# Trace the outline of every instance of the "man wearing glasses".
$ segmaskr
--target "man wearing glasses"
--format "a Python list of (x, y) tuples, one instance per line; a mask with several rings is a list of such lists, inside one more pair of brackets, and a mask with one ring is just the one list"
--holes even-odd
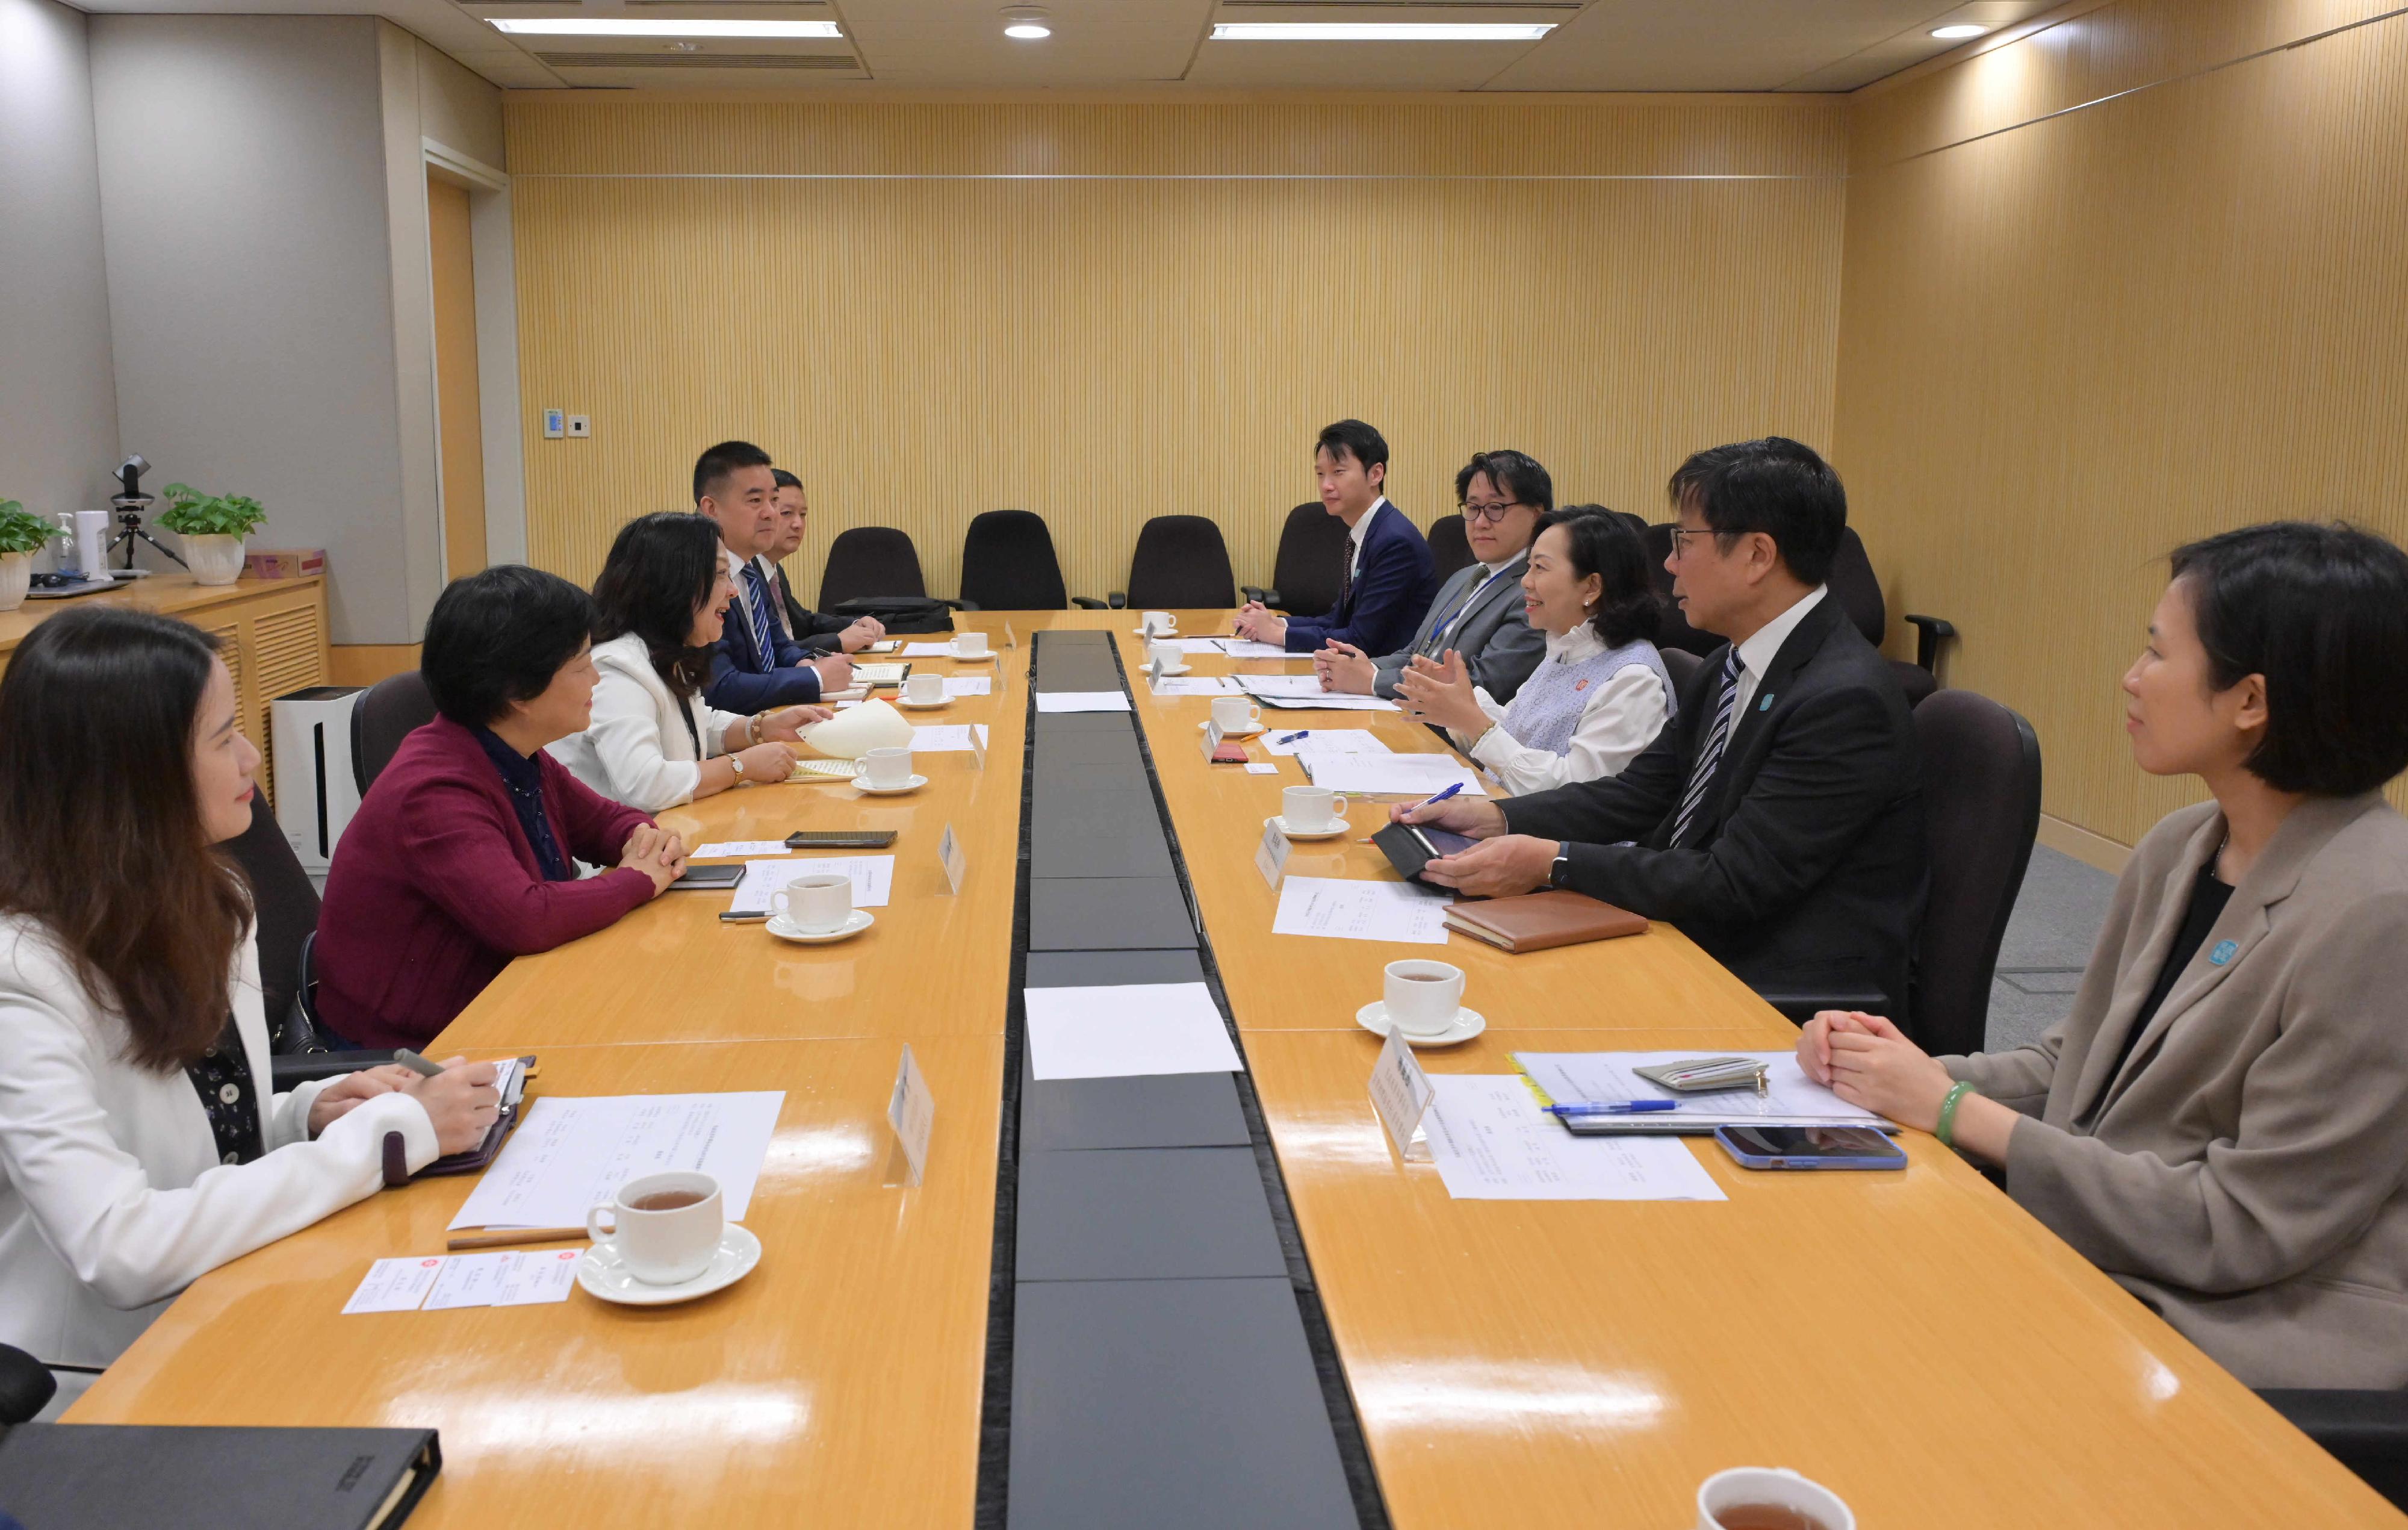
[(1354, 644), (1334, 642), (1312, 657), (1325, 689), (1395, 698), (1399, 678), (1416, 656), (1437, 660), (1450, 648), (1462, 655), (1473, 683), (1500, 703), (1511, 700), (1545, 654), (1545, 635), (1528, 624), (1520, 585), (1540, 515), (1554, 508), (1551, 475), (1526, 454), (1511, 449), (1479, 453), (1457, 473), (1455, 484), (1468, 543), (1476, 561), (1450, 577), (1440, 589), (1407, 647), (1374, 658)]

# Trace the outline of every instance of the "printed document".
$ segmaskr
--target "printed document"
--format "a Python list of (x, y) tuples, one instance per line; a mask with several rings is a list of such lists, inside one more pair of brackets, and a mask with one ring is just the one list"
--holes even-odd
[(791, 848), (780, 840), (716, 842), (696, 846), (689, 853), (693, 859), (738, 858), (781, 856)]
[[(1721, 1124), (1890, 1127), (1883, 1118), (1849, 1103), (1807, 1078), (1793, 1051), (1694, 1051), (1514, 1053), (1514, 1060), (1548, 1104), (1617, 1104), (1644, 1099), (1677, 1101), (1676, 1109), (1630, 1117), (1633, 1131), (1654, 1133), (1708, 1133)], [(1633, 1069), (1695, 1060), (1703, 1056), (1738, 1056), (1767, 1062), (1767, 1092), (1759, 1096), (1752, 1088), (1682, 1095), (1637, 1075)]]
[(1232, 637), (1224, 639), (1211, 640), (1216, 643), (1221, 652), (1233, 658), (1267, 658), (1279, 659), (1303, 656), (1292, 656), (1282, 645)]
[(1206, 697), (1240, 694), (1240, 688), (1234, 677), (1168, 677), (1157, 683), (1148, 682), (1153, 693), (1165, 698)]
[(1398, 881), (1353, 880), (1291, 875), (1282, 881), (1273, 933), (1444, 945), (1448, 940), (1442, 916), (1452, 901)]
[(1029, 1053), (1034, 1078), (1049, 1079), (1243, 1071), (1243, 1065), (1204, 983), (1024, 989)]
[(1131, 710), (1128, 695), (1120, 691), (1091, 691), (1085, 692), (1056, 691), (1037, 693), (1037, 712), (1049, 714), (1111, 712), (1125, 713)]
[(538, 1098), (450, 1224), (450, 1228), (581, 1226), (591, 1207), (609, 1202), (624, 1182), (672, 1169), (708, 1173), (720, 1183), (727, 1220), (743, 1220), (785, 1096), (782, 1090), (740, 1092)]
[(1272, 728), (1266, 730), (1264, 746), (1268, 753), (1277, 756), (1297, 756), (1313, 754), (1346, 754), (1385, 756), (1393, 752), (1376, 735), (1367, 729), (1314, 729), (1293, 732)]
[(1479, 773), (1452, 756), (1434, 753), (1372, 755), (1312, 753), (1298, 760), (1315, 785), (1355, 796), (1389, 794), (1428, 797), (1451, 786), (1460, 785), (1463, 796), (1487, 796)]
[(1316, 675), (1307, 674), (1269, 676), (1249, 675), (1238, 677), (1241, 689), (1270, 706), (1281, 708), (1398, 712), (1397, 703), (1370, 696), (1325, 690)]
[(914, 727), (910, 747), (915, 753), (968, 752), (973, 749), (971, 730), (975, 727), (979, 743), (983, 743), (988, 737), (987, 724), (956, 724), (953, 725), (919, 725)]
[(785, 888), (797, 877), (823, 873), (849, 875), (853, 882), (853, 903), (855, 908), (886, 907), (890, 896), (895, 857), (889, 854), (843, 857), (820, 857), (746, 861), (746, 873), (736, 888), (730, 911), (738, 914), (766, 914), (771, 912), (770, 894)]
[(945, 691), (949, 698), (989, 695), (993, 692), (994, 677), (989, 675), (957, 675), (945, 678)]
[(1684, 1143), (1667, 1137), (1574, 1136), (1543, 1112), (1519, 1075), (1430, 1075), (1436, 1096), (1423, 1122), (1432, 1157), (1452, 1197), (1457, 1199), (1522, 1200), (1723, 1201), (1727, 1197)]

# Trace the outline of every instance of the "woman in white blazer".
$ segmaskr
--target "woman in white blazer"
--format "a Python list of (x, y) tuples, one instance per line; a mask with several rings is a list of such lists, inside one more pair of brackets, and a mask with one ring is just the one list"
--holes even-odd
[(130, 610), (96, 608), (64, 613), (35, 629), (0, 680), (0, 1339), (48, 1364), (62, 1383), (45, 1416), (63, 1410), (181, 1289), (205, 1273), (372, 1193), (381, 1182), (381, 1139), (400, 1133), (411, 1170), (480, 1141), (497, 1108), (492, 1064), (457, 1064), (430, 1079), (389, 1066), (273, 1095), (250, 895), (232, 861), (213, 847), (248, 829), (258, 753), (238, 730), (236, 691), (209, 638), (185, 623)]
[(605, 797), (651, 813), (721, 792), (743, 781), (783, 782), (791, 774), (799, 728), (831, 715), (827, 709), (797, 706), (754, 718), (710, 708), (700, 695), (734, 589), (721, 556), (716, 524), (695, 513), (664, 512), (642, 516), (622, 527), (594, 589), (598, 621), (592, 656), (598, 676), (589, 727), (547, 747), (580, 781)]

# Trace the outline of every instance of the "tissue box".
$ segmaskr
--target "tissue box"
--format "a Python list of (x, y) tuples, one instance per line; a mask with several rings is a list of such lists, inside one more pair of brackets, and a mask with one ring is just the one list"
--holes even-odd
[(245, 572), (258, 579), (279, 579), (321, 575), (325, 572), (325, 553), (323, 549), (249, 549), (245, 558)]

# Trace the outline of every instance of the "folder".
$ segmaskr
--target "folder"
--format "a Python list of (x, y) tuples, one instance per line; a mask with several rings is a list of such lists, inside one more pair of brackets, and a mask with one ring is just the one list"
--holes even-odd
[(1642, 933), (1649, 929), (1649, 921), (1642, 917), (1576, 892), (1558, 889), (1475, 902), (1460, 901), (1450, 906), (1443, 918), (1448, 928), (1482, 939), (1512, 954)]
[(179, 1426), (33, 1423), (14, 1426), (0, 1442), (0, 1507), (31, 1530), (389, 1530), (404, 1522), (441, 1468), (437, 1433), (433, 1429)]

